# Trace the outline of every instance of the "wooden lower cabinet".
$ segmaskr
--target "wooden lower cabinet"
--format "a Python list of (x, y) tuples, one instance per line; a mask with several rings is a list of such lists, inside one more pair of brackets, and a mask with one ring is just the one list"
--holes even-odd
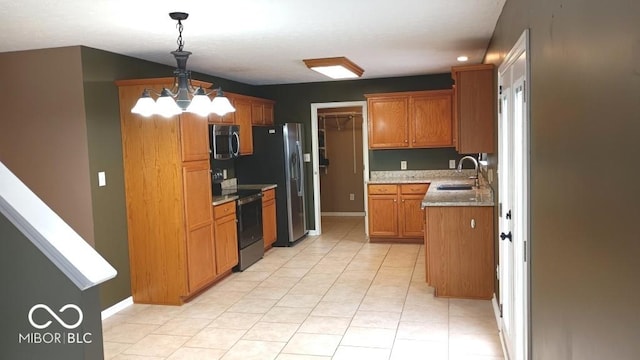
[(271, 248), (275, 242), (277, 238), (276, 206), (275, 197), (275, 189), (270, 189), (263, 192), (262, 203), (262, 212), (263, 230), (264, 246), (265, 250)]
[(426, 250), (427, 276), (428, 282), (434, 287), (436, 296), (447, 297), (483, 299), (491, 299), (494, 292), (493, 268), (494, 264), (493, 223), (493, 207), (461, 207), (425, 207), (426, 232), (425, 239)]
[(383, 195), (377, 194), (369, 195), (368, 204), (369, 234), (370, 238), (377, 237), (385, 237), (392, 238), (398, 236), (398, 216), (397, 195), (395, 194)]
[(216, 265), (218, 273), (223, 273), (228, 271), (238, 264), (238, 245), (236, 219), (235, 202), (230, 202), (220, 205), (214, 206), (214, 233), (215, 243)]
[(214, 280), (217, 274), (216, 270), (213, 240), (213, 220), (210, 200), (211, 196), (209, 161), (198, 161), (186, 163), (183, 167), (183, 181), (185, 210), (187, 269), (187, 284), (189, 293), (194, 293)]
[(424, 216), (421, 207), (422, 200), (427, 192), (429, 184), (422, 183), (418, 184), (369, 184), (368, 189), (368, 208), (369, 236), (371, 241), (388, 240), (411, 242), (421, 242), (424, 236), (423, 230)]

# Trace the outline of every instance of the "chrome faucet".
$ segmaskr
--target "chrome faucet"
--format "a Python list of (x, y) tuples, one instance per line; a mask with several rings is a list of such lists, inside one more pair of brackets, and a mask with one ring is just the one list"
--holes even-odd
[(478, 178), (479, 172), (479, 166), (478, 162), (474, 157), (470, 156), (464, 156), (464, 157), (460, 159), (457, 169), (459, 173), (462, 169), (462, 164), (465, 159), (467, 159), (471, 160), (474, 164), (476, 172), (476, 175), (470, 178), (475, 179), (475, 187), (479, 189), (479, 176)]

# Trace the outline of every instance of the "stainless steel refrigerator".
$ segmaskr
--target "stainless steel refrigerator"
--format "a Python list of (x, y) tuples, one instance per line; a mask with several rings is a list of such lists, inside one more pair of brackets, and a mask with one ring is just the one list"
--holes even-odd
[(302, 124), (288, 123), (283, 125), (269, 126), (253, 126), (253, 155), (242, 156), (235, 161), (236, 176), (239, 184), (277, 184), (276, 194), (277, 239), (274, 246), (290, 246), (308, 233), (305, 210), (305, 188), (302, 138), (303, 134)]

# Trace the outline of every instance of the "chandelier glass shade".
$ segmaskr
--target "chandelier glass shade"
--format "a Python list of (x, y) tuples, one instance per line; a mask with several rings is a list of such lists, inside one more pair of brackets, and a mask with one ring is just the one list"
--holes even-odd
[[(159, 94), (154, 89), (145, 89), (133, 108), (131, 112), (146, 117), (154, 115), (160, 115), (164, 117), (171, 117), (188, 111), (204, 117), (212, 113), (221, 116), (236, 110), (224, 95), (220, 87), (205, 89), (201, 86), (193, 87), (190, 71), (186, 69), (186, 64), (191, 52), (183, 50), (184, 43), (182, 39), (182, 21), (188, 17), (188, 13), (174, 12), (169, 14), (173, 20), (177, 20), (177, 26), (179, 30), (178, 42), (178, 49), (171, 52), (177, 63), (177, 67), (174, 71), (174, 83), (172, 89), (163, 88)], [(215, 97), (210, 101), (209, 95), (215, 92)], [(152, 97), (152, 93), (158, 97), (155, 101)]]

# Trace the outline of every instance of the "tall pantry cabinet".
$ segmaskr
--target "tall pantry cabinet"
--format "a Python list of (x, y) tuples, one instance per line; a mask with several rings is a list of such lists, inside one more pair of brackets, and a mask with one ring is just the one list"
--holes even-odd
[(158, 116), (144, 117), (130, 112), (144, 88), (152, 88), (158, 91), (165, 87), (171, 87), (174, 78), (160, 78), (158, 79), (130, 80), (118, 81), (125, 176), (125, 183), (131, 275), (132, 295), (135, 303), (170, 304), (180, 304), (224, 274), (218, 274), (216, 270), (208, 137), (208, 119), (187, 112), (170, 118)]

